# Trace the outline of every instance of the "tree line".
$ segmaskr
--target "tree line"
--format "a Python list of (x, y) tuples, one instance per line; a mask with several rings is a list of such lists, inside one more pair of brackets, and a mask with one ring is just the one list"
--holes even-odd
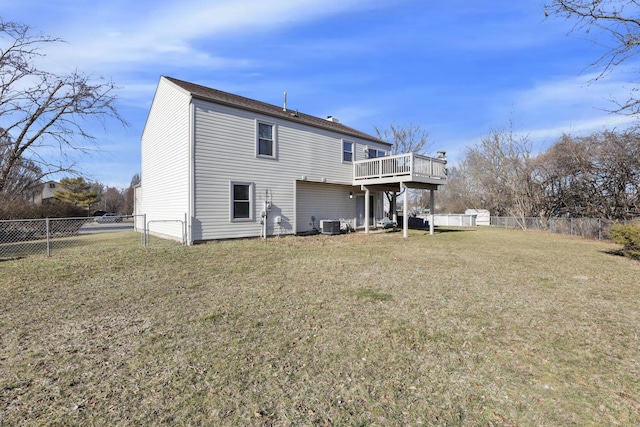
[[(140, 175), (135, 173), (128, 188), (119, 188), (106, 185), (100, 182), (87, 181), (82, 177), (66, 177), (61, 179), (53, 192), (54, 199), (48, 200), (40, 200), (44, 186), (48, 185), (52, 181), (44, 182), (33, 180), (19, 193), (7, 193), (0, 195), (0, 220), (9, 219), (39, 218), (52, 217), (79, 217), (91, 215), (97, 211), (111, 212), (126, 215), (133, 215), (135, 202), (134, 193), (134, 188), (140, 181)], [(28, 180), (29, 176), (22, 177), (18, 174), (16, 178), (22, 182)], [(14, 180), (8, 180), (9, 185), (14, 185)]]
[(640, 131), (636, 129), (621, 131), (604, 131), (581, 137), (565, 135), (544, 151), (535, 154), (529, 138), (516, 136), (512, 130), (493, 131), (474, 146), (468, 148), (462, 161), (449, 168), (449, 179), (439, 198), (439, 210), (451, 212), (464, 212), (466, 208), (487, 209), (495, 216), (538, 217), (566, 216), (575, 217), (596, 217), (617, 220), (627, 220), (640, 215)]

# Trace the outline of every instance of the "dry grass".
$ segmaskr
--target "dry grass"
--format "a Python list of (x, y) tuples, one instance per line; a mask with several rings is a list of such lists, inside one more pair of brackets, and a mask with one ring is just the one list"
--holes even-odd
[(405, 240), (398, 234), (326, 236), (221, 242), (191, 247), (169, 246), (151, 250), (140, 249), (138, 234), (110, 242), (107, 235), (98, 247), (77, 247), (50, 258), (36, 257), (0, 262), (0, 425), (466, 425), (636, 425), (640, 423), (640, 263), (608, 254), (615, 245), (554, 235), (485, 229), (443, 231), (432, 237), (418, 231)]

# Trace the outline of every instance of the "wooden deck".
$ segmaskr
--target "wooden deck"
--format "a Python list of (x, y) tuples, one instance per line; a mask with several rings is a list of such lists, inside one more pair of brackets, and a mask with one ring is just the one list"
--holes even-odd
[(443, 185), (447, 183), (447, 176), (446, 159), (428, 157), (412, 153), (382, 157), (353, 162), (353, 185), (371, 186), (382, 185), (396, 185), (405, 184), (410, 187), (421, 187), (428, 188), (434, 185)]

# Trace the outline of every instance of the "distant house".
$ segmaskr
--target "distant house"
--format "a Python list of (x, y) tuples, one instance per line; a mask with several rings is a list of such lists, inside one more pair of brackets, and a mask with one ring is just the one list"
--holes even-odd
[(146, 225), (151, 233), (192, 243), (208, 240), (304, 233), (320, 228), (321, 220), (341, 220), (366, 231), (384, 215), (384, 191), (413, 187), (435, 190), (446, 181), (446, 164), (444, 160), (409, 154), (390, 156), (391, 145), (380, 139), (344, 125), (334, 118), (324, 119), (191, 83), (161, 76), (142, 136), (141, 184), (136, 188), (135, 213), (146, 217)]
[(46, 181), (48, 182), (41, 183), (34, 186), (29, 190), (29, 199), (34, 203), (39, 204), (48, 203), (55, 199), (54, 191), (60, 190), (60, 184), (55, 181)]

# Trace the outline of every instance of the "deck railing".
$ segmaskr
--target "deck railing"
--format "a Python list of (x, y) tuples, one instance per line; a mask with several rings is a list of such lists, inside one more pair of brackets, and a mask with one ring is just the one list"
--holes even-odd
[(382, 157), (354, 162), (354, 181), (359, 180), (390, 178), (399, 178), (406, 177), (410, 179), (441, 179), (446, 180), (447, 176), (446, 165), (446, 161), (442, 159), (428, 157), (412, 153), (402, 154)]

